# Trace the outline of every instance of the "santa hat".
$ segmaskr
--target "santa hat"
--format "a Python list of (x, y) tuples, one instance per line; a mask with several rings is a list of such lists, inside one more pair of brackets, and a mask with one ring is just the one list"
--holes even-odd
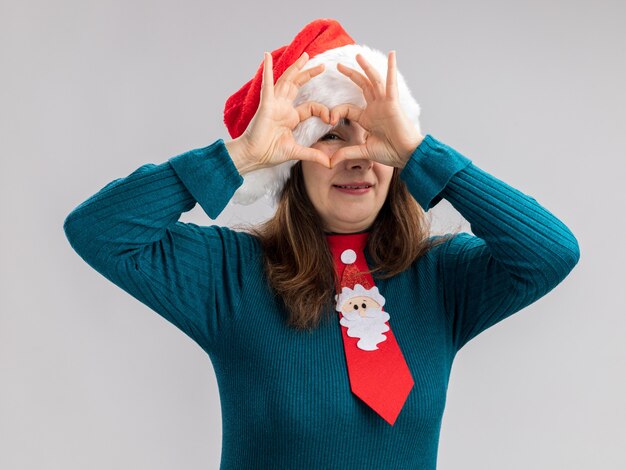
[[(349, 103), (365, 108), (366, 103), (361, 89), (348, 78), (336, 69), (337, 62), (357, 70), (362, 70), (356, 61), (356, 55), (360, 54), (385, 78), (387, 73), (387, 56), (382, 52), (363, 45), (357, 45), (337, 21), (330, 19), (318, 19), (305, 26), (289, 45), (284, 46), (272, 52), (274, 81), (306, 51), (309, 56), (309, 60), (303, 69), (312, 68), (321, 63), (325, 64), (324, 72), (310, 80), (300, 88), (297, 96), (294, 101), (294, 106), (309, 101), (316, 101), (331, 109), (340, 104)], [(232, 138), (237, 138), (244, 132), (257, 110), (260, 100), (263, 64), (261, 63), (254, 77), (242, 87), (226, 101), (224, 112), (224, 121)], [(279, 195), (292, 167), (297, 161), (289, 161), (278, 165), (250, 172), (245, 175), (243, 185), (234, 193), (233, 202), (240, 204), (251, 204), (265, 195), (275, 198)], [(293, 131), (294, 138), (300, 145), (309, 147), (333, 127), (316, 117), (312, 117), (300, 123)], [(400, 103), (404, 112), (421, 133), (419, 122), (420, 107), (411, 94), (402, 75), (398, 71), (397, 81)]]

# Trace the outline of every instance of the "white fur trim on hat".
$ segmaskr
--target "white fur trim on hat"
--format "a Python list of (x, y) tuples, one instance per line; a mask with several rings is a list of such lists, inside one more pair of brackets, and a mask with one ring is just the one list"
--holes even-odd
[[(362, 70), (356, 61), (356, 56), (359, 52), (378, 72), (383, 78), (387, 75), (387, 56), (380, 51), (363, 45), (347, 45), (322, 52), (308, 61), (304, 69), (312, 68), (321, 63), (325, 64), (324, 72), (310, 80), (301, 87), (294, 101), (294, 107), (311, 100), (325, 105), (330, 109), (338, 105), (348, 103), (363, 107), (367, 105), (361, 89), (348, 78), (336, 69), (336, 64), (341, 63), (357, 70)], [(276, 202), (293, 166), (297, 161), (293, 160), (272, 167), (246, 173), (242, 186), (235, 192), (232, 201), (237, 204), (248, 205), (266, 195)], [(333, 128), (318, 118), (312, 117), (300, 123), (293, 131), (294, 139), (302, 146), (309, 147)], [(412, 95), (403, 76), (397, 71), (397, 80), (400, 104), (405, 113), (421, 134), (419, 118), (421, 108)]]

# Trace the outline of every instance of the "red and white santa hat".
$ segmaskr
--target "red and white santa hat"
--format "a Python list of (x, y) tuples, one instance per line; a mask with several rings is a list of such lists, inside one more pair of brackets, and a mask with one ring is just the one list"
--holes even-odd
[[(336, 69), (337, 63), (362, 71), (356, 60), (356, 55), (360, 54), (385, 78), (387, 73), (387, 55), (378, 50), (362, 45), (357, 45), (336, 20), (328, 19), (318, 19), (305, 26), (297, 35), (291, 43), (272, 52), (275, 81), (306, 51), (310, 59), (303, 69), (312, 68), (321, 63), (325, 64), (324, 72), (310, 80), (301, 87), (294, 101), (294, 106), (309, 101), (317, 101), (330, 109), (340, 104), (349, 103), (365, 108), (366, 103), (361, 89), (348, 78)], [(257, 110), (260, 100), (263, 62), (254, 76), (225, 102), (224, 121), (232, 138), (237, 138), (244, 132)], [(244, 175), (244, 183), (235, 193), (232, 201), (238, 204), (251, 204), (265, 195), (276, 199), (289, 175), (290, 169), (297, 161), (290, 161), (275, 166), (250, 172)], [(300, 123), (293, 131), (294, 138), (302, 146), (310, 146), (329, 131), (332, 127), (315, 116)], [(397, 80), (400, 102), (404, 112), (421, 133), (419, 122), (420, 106), (411, 94), (402, 75), (398, 71)]]

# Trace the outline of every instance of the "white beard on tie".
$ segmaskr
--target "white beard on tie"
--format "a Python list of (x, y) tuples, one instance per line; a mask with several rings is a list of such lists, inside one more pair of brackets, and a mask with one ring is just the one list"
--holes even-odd
[(342, 312), (342, 317), (339, 324), (348, 328), (347, 335), (354, 338), (360, 338), (356, 346), (363, 350), (370, 351), (378, 349), (377, 345), (387, 339), (383, 333), (390, 330), (389, 326), (385, 324), (390, 318), (389, 314), (382, 310), (382, 308), (367, 308), (363, 317), (358, 311), (348, 312)]

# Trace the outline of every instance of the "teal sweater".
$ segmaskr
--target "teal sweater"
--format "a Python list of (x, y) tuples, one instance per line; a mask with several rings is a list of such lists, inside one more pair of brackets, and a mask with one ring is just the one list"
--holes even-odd
[(253, 236), (224, 227), (195, 225), (177, 220), (198, 203), (212, 219), (218, 216), (242, 181), (221, 139), (210, 145), (178, 155), (161, 164), (145, 164), (126, 177), (114, 180), (73, 210), (63, 224), (70, 245), (94, 269), (178, 327), (206, 351), (214, 367), (221, 398), (223, 441), (221, 469), (268, 468), (293, 469), (434, 469), (449, 376), (455, 353), (476, 335), (547, 294), (565, 278), (579, 260), (579, 246), (570, 230), (535, 200), (475, 166), (471, 160), (427, 134), (400, 175), (419, 204), (427, 211), (444, 197), (470, 222), (474, 236), (463, 232), (431, 250), (400, 275), (376, 283), (385, 298), (393, 331), (416, 382), (394, 426), (388, 424), (350, 392), (338, 315), (311, 332), (296, 331), (286, 325), (286, 313), (269, 288), (264, 277), (260, 245)]

